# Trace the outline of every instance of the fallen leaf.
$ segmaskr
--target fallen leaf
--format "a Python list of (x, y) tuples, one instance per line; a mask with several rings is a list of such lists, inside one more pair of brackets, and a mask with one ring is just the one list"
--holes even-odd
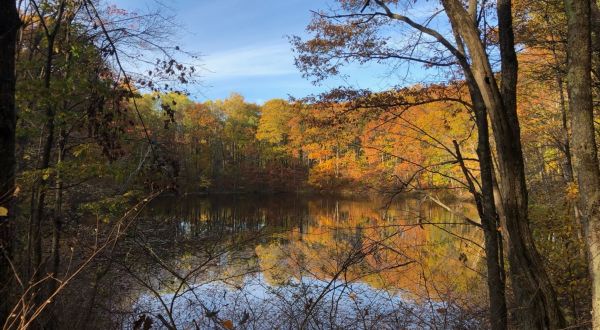
[(1, 207), (0, 205), (0, 216), (3, 217), (7, 217), (8, 215), (8, 209), (4, 207)]
[(226, 320), (222, 321), (222, 323), (223, 327), (229, 330), (233, 330), (234, 328), (233, 322), (230, 320)]

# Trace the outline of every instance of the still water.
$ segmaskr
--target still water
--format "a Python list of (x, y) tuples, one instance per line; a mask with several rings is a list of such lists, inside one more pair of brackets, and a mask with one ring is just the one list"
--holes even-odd
[(454, 214), (425, 199), (413, 197), (393, 200), (286, 195), (222, 195), (214, 196), (162, 197), (149, 206), (133, 236), (136, 243), (128, 253), (129, 264), (128, 271), (139, 288), (131, 299), (132, 312), (121, 324), (130, 325), (147, 317), (158, 327), (185, 329), (207, 328), (234, 329), (362, 329), (481, 328), (481, 316), (486, 307), (482, 275), (483, 263), (480, 231), (466, 224), (456, 214), (473, 215), (473, 207), (467, 203), (448, 202)]

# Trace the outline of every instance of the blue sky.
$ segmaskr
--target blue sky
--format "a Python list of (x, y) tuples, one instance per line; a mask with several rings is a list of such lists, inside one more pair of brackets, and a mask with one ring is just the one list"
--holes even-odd
[[(302, 97), (312, 93), (317, 93), (342, 85), (380, 90), (388, 88), (394, 84), (385, 73), (385, 69), (376, 65), (347, 68), (348, 79), (331, 79), (318, 86), (303, 78), (293, 64), (293, 54), (286, 36), (291, 35), (306, 36), (304, 29), (311, 19), (310, 10), (325, 9), (332, 1), (314, 0), (162, 0), (177, 18), (181, 27), (176, 38), (182, 48), (202, 54), (199, 64), (204, 68), (201, 79), (203, 84), (190, 89), (193, 99), (200, 100), (226, 98), (231, 92), (237, 92), (245, 96), (248, 101), (260, 103), (272, 98)], [(154, 1), (134, 0), (113, 0), (119, 7), (142, 12), (157, 6)]]

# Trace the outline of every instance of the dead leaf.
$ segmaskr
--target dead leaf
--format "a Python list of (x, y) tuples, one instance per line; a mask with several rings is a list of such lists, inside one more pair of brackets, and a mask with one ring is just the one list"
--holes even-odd
[(233, 330), (234, 328), (233, 322), (230, 320), (226, 320), (222, 321), (222, 323), (223, 327), (229, 330)]

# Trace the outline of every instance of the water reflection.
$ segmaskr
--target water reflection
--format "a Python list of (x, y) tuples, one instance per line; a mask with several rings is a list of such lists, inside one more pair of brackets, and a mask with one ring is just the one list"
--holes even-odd
[[(134, 299), (134, 314), (121, 322), (132, 324), (143, 315), (153, 317), (153, 321), (181, 328), (206, 327), (267, 329), (276, 328), (434, 328), (478, 328), (480, 314), (485, 304), (480, 271), (482, 265), (481, 234), (448, 211), (417, 198), (404, 198), (396, 201), (298, 196), (246, 196), (226, 195), (206, 197), (162, 197), (149, 209), (137, 235), (146, 242), (135, 256), (136, 263), (128, 269), (133, 273), (143, 273), (145, 277), (135, 276), (144, 289)], [(472, 206), (455, 202), (452, 206), (460, 213), (473, 214)]]

